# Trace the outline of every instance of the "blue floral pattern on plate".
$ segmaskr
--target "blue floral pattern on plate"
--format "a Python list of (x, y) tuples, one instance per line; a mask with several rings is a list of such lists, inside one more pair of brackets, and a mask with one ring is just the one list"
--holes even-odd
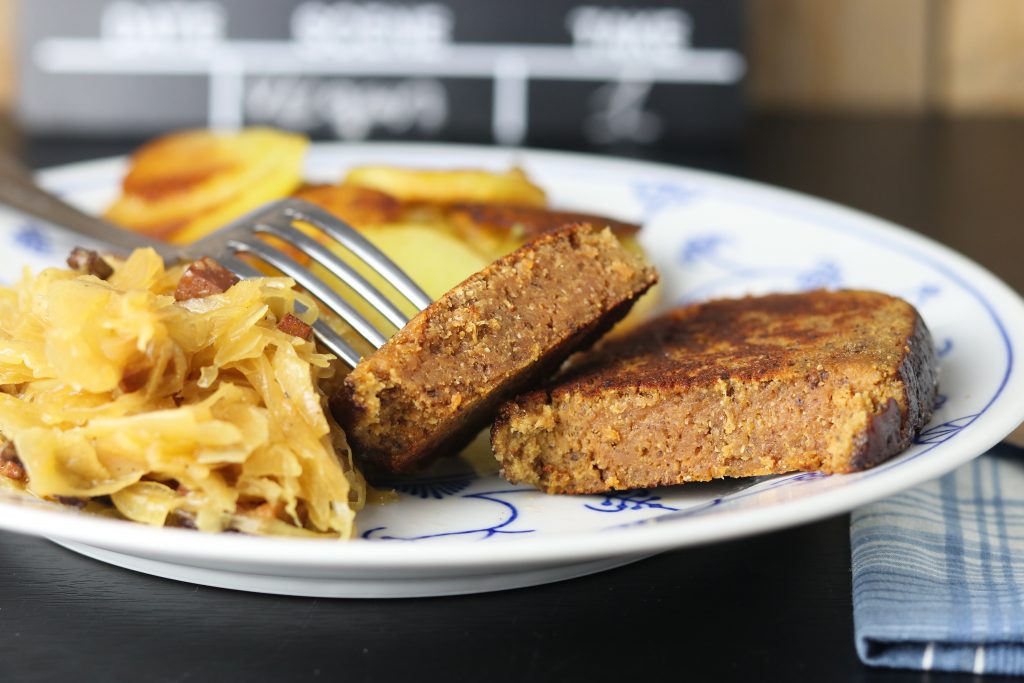
[(53, 241), (49, 234), (37, 223), (29, 222), (24, 223), (13, 232), (12, 236), (13, 244), (38, 255), (52, 255), (54, 250)]

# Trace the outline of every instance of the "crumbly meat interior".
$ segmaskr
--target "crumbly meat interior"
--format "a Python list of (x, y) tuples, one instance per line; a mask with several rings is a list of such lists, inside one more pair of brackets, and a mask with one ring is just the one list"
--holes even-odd
[(930, 417), (936, 385), (935, 357), (927, 330), (914, 309), (904, 301), (874, 292), (817, 292), (722, 301), (679, 309), (588, 355), (556, 385), (521, 396), (502, 407), (491, 438), (505, 477), (514, 482), (530, 483), (548, 492), (587, 493), (796, 471), (849, 472), (873, 465), (905, 448), (914, 434)]
[(403, 470), (445, 448), (458, 448), (489, 422), (498, 403), (557, 369), (567, 355), (589, 342), (626, 313), (631, 302), (655, 282), (656, 274), (641, 258), (623, 248), (611, 232), (580, 223), (545, 235), (473, 275), (416, 317), (373, 355), (363, 360), (346, 379), (339, 413), (357, 453), (387, 470)]

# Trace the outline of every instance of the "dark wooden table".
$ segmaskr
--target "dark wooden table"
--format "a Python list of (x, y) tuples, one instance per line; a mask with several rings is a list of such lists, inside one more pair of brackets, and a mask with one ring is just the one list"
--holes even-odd
[[(167, 581), (99, 564), (39, 539), (0, 532), (0, 681), (167, 681), (278, 680), (417, 681), (730, 680), (924, 681), (969, 680), (963, 676), (869, 669), (860, 664), (853, 649), (848, 516), (741, 540), (668, 553), (620, 569), (547, 586), (471, 596), (408, 600), (320, 600), (254, 595)], [(619, 153), (735, 173), (829, 198), (896, 221), (948, 244), (985, 265), (1020, 291), (1024, 290), (1021, 167), (1024, 156), (1024, 123), (779, 118), (753, 121), (746, 138), (733, 147), (643, 153), (623, 148)], [(36, 167), (124, 151), (130, 142), (102, 143), (50, 139), (26, 141), (20, 152)]]

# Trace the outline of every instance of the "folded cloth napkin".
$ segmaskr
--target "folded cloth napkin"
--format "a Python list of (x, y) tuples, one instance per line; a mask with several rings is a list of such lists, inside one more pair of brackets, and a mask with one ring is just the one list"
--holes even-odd
[(864, 663), (884, 667), (1024, 675), (1024, 450), (1004, 443), (941, 479), (853, 512), (851, 530), (854, 617), (857, 652)]

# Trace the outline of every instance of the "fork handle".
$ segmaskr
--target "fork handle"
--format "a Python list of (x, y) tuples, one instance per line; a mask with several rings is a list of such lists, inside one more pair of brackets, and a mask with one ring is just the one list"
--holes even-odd
[(7, 157), (0, 162), (0, 203), (55, 225), (119, 248), (130, 249), (152, 247), (167, 263), (174, 263), (178, 258), (177, 248), (135, 232), (120, 228), (106, 221), (79, 210), (36, 184), (32, 179), (30, 173), (14, 160)]

